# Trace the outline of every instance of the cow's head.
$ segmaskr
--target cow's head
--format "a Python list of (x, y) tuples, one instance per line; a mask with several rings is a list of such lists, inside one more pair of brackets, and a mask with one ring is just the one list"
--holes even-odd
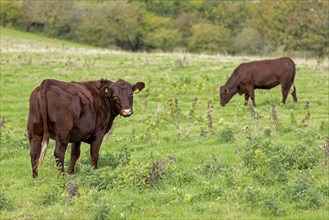
[(230, 100), (237, 91), (236, 90), (236, 89), (229, 88), (225, 86), (221, 86), (219, 90), (220, 102), (220, 104), (221, 106), (225, 106)]
[(129, 83), (123, 80), (119, 79), (117, 82), (113, 83), (109, 86), (108, 87), (104, 87), (103, 89), (106, 95), (110, 100), (110, 101), (113, 105), (114, 111), (118, 113), (122, 116), (124, 117), (128, 117), (133, 114), (133, 94), (142, 91), (146, 85), (142, 82), (137, 82), (136, 84), (132, 85)]

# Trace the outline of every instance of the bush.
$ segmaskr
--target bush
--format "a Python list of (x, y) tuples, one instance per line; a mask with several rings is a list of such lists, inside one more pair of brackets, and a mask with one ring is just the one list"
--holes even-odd
[(235, 141), (234, 129), (231, 127), (226, 126), (226, 127), (223, 128), (220, 133), (219, 137), (219, 141), (222, 143), (231, 143)]
[(3, 26), (11, 26), (18, 25), (19, 22), (22, 18), (22, 10), (19, 1), (1, 1), (0, 6), (1, 6), (0, 15), (0, 25)]
[(262, 51), (263, 46), (262, 37), (260, 33), (255, 29), (251, 27), (244, 27), (240, 33), (236, 36), (234, 40), (234, 44), (235, 52), (238, 54), (260, 54)]
[(9, 211), (13, 209), (13, 205), (11, 199), (7, 196), (5, 192), (0, 192), (0, 210), (2, 211), (6, 210)]
[(256, 208), (260, 209), (263, 215), (272, 215), (276, 216), (281, 215), (285, 213), (285, 211), (283, 207), (283, 204), (281, 204), (279, 199), (277, 195), (273, 195), (272, 193), (262, 189), (252, 188), (246, 188), (243, 193), (243, 197), (245, 201), (249, 207), (254, 209)]
[(268, 138), (260, 137), (253, 138), (249, 136), (248, 139), (247, 144), (241, 156), (243, 162), (253, 176), (254, 180), (262, 184), (269, 184), (287, 182), (288, 178), (288, 170), (296, 170), (311, 169), (319, 162), (321, 153), (317, 147), (318, 146), (308, 145), (314, 143), (306, 143), (300, 144), (291, 147), (281, 146), (272, 143)]
[(222, 26), (216, 26), (209, 23), (200, 23), (192, 26), (191, 33), (192, 31), (192, 36), (188, 38), (188, 47), (189, 51), (194, 52), (200, 52), (213, 54), (216, 53), (226, 53), (230, 50), (231, 46), (230, 31)]
[(36, 204), (44, 206), (48, 206), (54, 204), (59, 200), (61, 192), (62, 194), (63, 189), (59, 188), (58, 186), (52, 185), (53, 186), (49, 186), (47, 191), (43, 194), (36, 200)]
[(172, 51), (176, 48), (179, 47), (181, 39), (182, 39), (181, 34), (176, 30), (162, 27), (162, 28), (155, 29), (154, 31), (150, 32), (145, 36), (144, 43), (145, 44), (147, 48), (154, 49), (154, 48), (159, 49), (163, 51)]
[(288, 199), (294, 203), (298, 208), (305, 209), (309, 209), (318, 208), (323, 205), (322, 204), (322, 197), (320, 193), (316, 188), (312, 187), (308, 176), (304, 176), (305, 174), (303, 176), (299, 176), (293, 185), (287, 189), (287, 193)]

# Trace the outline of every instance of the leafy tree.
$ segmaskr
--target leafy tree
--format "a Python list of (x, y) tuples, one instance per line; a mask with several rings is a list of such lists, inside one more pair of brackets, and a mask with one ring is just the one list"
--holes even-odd
[(173, 17), (177, 15), (179, 11), (180, 5), (180, 1), (178, 0), (165, 0), (167, 1), (159, 0), (143, 0), (145, 3), (146, 9), (150, 12), (154, 13), (159, 16)]
[(326, 56), (328, 56), (329, 52), (328, 44), (329, 42), (329, 1), (306, 1), (301, 4), (293, 4), (287, 18), (287, 24), (285, 30), (286, 33), (283, 40), (286, 50), (303, 51), (309, 51), (319, 58)]
[(22, 24), (27, 25), (27, 30), (32, 29), (41, 31), (48, 36), (65, 38), (103, 47), (114, 47), (134, 51), (159, 49), (165, 51), (170, 51), (176, 48), (182, 48), (191, 52), (206, 53), (219, 53), (270, 54), (276, 51), (299, 51), (320, 58), (328, 56), (329, 26), (329, 1), (317, 0), (286, 1), (282, 0), (270, 1), (266, 0), (248, 1), (230, 1), (196, 0), (191, 1), (171, 0), (85, 0), (78, 1), (57, 0), (0, 0), (1, 7), (0, 11), (1, 25), (18, 27)]
[(82, 19), (78, 19), (75, 26), (74, 37), (75, 38), (83, 42), (90, 43), (94, 45), (106, 47), (115, 46), (134, 51), (139, 49), (140, 40), (139, 36), (140, 32), (139, 22), (140, 18), (140, 11), (135, 5), (127, 3), (126, 1), (113, 1), (109, 3), (107, 2), (88, 6), (87, 10), (83, 11), (84, 15)]
[(152, 32), (148, 33), (145, 37), (144, 42), (147, 47), (151, 49), (160, 49), (163, 51), (171, 51), (177, 47), (178, 47), (181, 40), (181, 34), (179, 34), (177, 30), (173, 29), (169, 29), (167, 28), (161, 27)]
[(246, 25), (255, 29), (262, 37), (261, 39), (263, 47), (262, 48), (262, 54), (268, 54), (276, 50), (276, 48), (280, 46), (282, 41), (282, 36), (285, 31), (285, 25), (287, 17), (286, 15), (289, 8), (287, 7), (290, 3), (290, 1), (265, 1), (263, 0), (259, 2), (254, 2), (252, 7), (250, 7), (250, 14), (251, 16)]
[(0, 1), (0, 25), (3, 26), (10, 26), (17, 25), (20, 21), (20, 19), (22, 15), (21, 7), (21, 3), (20, 1), (16, 1), (2, 0), (4, 1)]
[(251, 3), (247, 1), (224, 1), (224, 2), (213, 9), (213, 19), (214, 23), (218, 25), (222, 25), (230, 30), (232, 34), (232, 36), (236, 36), (238, 32), (240, 32), (248, 19), (250, 16), (250, 5)]
[[(191, 13), (187, 13), (183, 12), (184, 13), (179, 14), (177, 18), (175, 20), (175, 25), (179, 32), (182, 36), (182, 39), (186, 39), (192, 34), (191, 31), (192, 26), (200, 20), (196, 15)], [(180, 43), (182, 43), (182, 46), (186, 47), (187, 45), (187, 44), (186, 40), (184, 40)]]
[(188, 49), (193, 52), (219, 53), (226, 53), (230, 50), (232, 43), (231, 44), (230, 34), (229, 30), (221, 26), (216, 26), (209, 23), (200, 23), (193, 26), (191, 31), (192, 35), (188, 40)]
[(149, 50), (156, 49), (160, 49), (163, 51), (169, 51), (174, 49), (179, 46), (181, 42), (182, 36), (175, 27), (175, 24), (171, 18), (158, 16), (152, 13), (147, 12), (143, 14), (142, 24), (143, 35), (142, 33), (143, 39), (143, 43), (144, 49)]
[(58, 36), (62, 33), (64, 27), (68, 31), (70, 31), (67, 22), (69, 13), (73, 8), (73, 3), (65, 0), (49, 1), (27, 0), (23, 0), (23, 9), (25, 13), (25, 17), (28, 27), (34, 24), (40, 24), (44, 26), (44, 33), (49, 36), (53, 37)]
[(246, 27), (235, 37), (234, 41), (234, 45), (235, 53), (242, 54), (261, 54), (262, 52), (263, 45), (262, 44), (262, 37), (260, 33), (258, 31), (251, 27)]

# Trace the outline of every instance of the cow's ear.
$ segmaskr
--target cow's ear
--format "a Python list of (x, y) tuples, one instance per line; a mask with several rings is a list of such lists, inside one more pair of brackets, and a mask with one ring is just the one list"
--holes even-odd
[(143, 82), (137, 82), (134, 86), (133, 84), (133, 89), (134, 93), (138, 93), (144, 89), (145, 87), (145, 83)]
[(107, 97), (111, 95), (111, 91), (109, 87), (105, 86), (102, 88), (102, 92), (106, 95), (104, 96), (108, 96)]
[(225, 89), (225, 93), (227, 94), (231, 91), (228, 89), (229, 88)]

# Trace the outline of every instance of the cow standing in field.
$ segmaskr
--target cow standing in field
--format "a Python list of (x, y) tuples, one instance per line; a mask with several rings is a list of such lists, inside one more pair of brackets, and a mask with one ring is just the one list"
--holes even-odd
[(68, 169), (68, 173), (73, 173), (75, 164), (80, 155), (80, 149), (81, 141), (90, 144), (90, 152), (92, 165), (96, 170), (98, 159), (100, 146), (104, 136), (111, 128), (114, 118), (118, 115), (125, 117), (129, 117), (133, 112), (133, 93), (141, 91), (146, 86), (142, 81), (132, 85), (122, 79), (115, 82), (104, 80), (81, 82), (75, 82), (69, 83), (48, 79), (43, 81), (41, 85), (32, 91), (29, 102), (29, 112), (27, 128), (30, 147), (30, 152), (33, 176), (35, 178), (38, 174), (38, 168), (43, 161), (48, 144), (50, 138), (55, 140), (56, 144), (54, 155), (60, 170), (64, 173), (64, 156), (68, 143), (71, 143), (71, 160)]
[(289, 92), (290, 91), (292, 95), (294, 102), (297, 102), (296, 89), (294, 84), (295, 72), (295, 65), (292, 59), (286, 57), (281, 58), (268, 60), (256, 61), (247, 63), (243, 63), (238, 66), (228, 80), (225, 85), (220, 87), (220, 105), (225, 106), (233, 96), (237, 93), (241, 94), (239, 95), (245, 94), (245, 105), (247, 105), (250, 96), (254, 107), (255, 105), (255, 98), (254, 89), (270, 89), (280, 84), (282, 89), (282, 103), (285, 104), (286, 99)]

